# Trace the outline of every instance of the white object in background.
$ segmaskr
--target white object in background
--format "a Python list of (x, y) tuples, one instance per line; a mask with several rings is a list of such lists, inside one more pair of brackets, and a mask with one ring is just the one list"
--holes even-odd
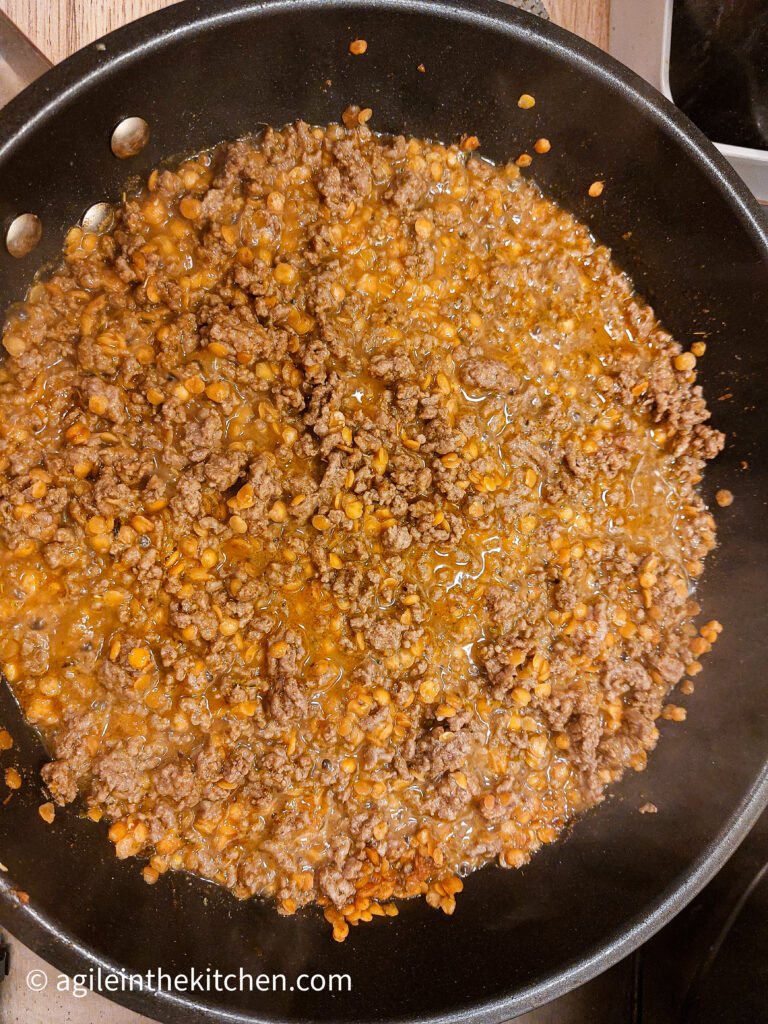
[[(669, 70), (673, 0), (610, 0), (609, 52), (645, 79), (672, 101), (669, 78)], [(758, 200), (768, 203), (768, 152), (735, 145), (713, 142), (734, 167)]]

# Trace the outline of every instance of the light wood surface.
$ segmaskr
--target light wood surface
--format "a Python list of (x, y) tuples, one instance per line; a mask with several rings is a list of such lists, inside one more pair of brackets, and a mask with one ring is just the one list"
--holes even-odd
[[(0, 940), (7, 940), (11, 947), (11, 973), (0, 985), (0, 1021), (4, 1024), (37, 1024), (44, 1021), (59, 1024), (150, 1024), (148, 1020), (94, 994), (75, 999), (70, 993), (56, 991), (57, 972), (11, 936), (0, 934)], [(53, 63), (57, 63), (69, 54), (119, 26), (169, 4), (176, 0), (0, 0), (0, 7)], [(608, 42), (609, 0), (544, 0), (555, 22), (606, 49)], [(26, 985), (27, 973), (33, 970), (45, 970), (50, 981), (45, 992), (31, 992)], [(518, 1018), (517, 1024), (537, 1024), (551, 1019), (546, 1008)]]
[[(57, 63), (71, 53), (119, 26), (169, 4), (176, 0), (0, 0), (0, 7), (53, 63)], [(608, 17), (610, 0), (544, 0), (553, 21), (606, 49), (608, 42)]]
[(543, 0), (553, 21), (606, 50), (608, 49), (610, 0)]

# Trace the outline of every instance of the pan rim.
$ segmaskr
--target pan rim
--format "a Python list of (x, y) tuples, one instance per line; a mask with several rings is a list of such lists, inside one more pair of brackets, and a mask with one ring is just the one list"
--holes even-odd
[[(601, 49), (557, 26), (493, 0), (302, 0), (302, 10), (382, 11), (425, 14), (519, 38), (556, 55), (578, 71), (611, 85), (660, 127), (698, 164), (718, 189), (768, 265), (768, 232), (757, 202), (726, 159), (688, 118), (650, 85)], [(13, 157), (13, 150), (40, 121), (55, 114), (71, 98), (123, 64), (138, 58), (145, 52), (215, 28), (222, 24), (278, 15), (283, 11), (296, 11), (296, 0), (187, 0), (123, 26), (65, 59), (12, 100), (0, 113), (0, 161)], [(496, 1024), (550, 1001), (607, 970), (653, 936), (702, 890), (738, 847), (768, 802), (768, 760), (713, 841), (701, 852), (692, 865), (637, 916), (604, 941), (564, 967), (511, 994), (449, 1012), (418, 1017), (421, 1024)], [(120, 974), (124, 969), (77, 939), (31, 905), (20, 906), (6, 880), (0, 878), (0, 923), (55, 967), (71, 974), (95, 969)], [(206, 1019), (234, 1024), (273, 1024), (278, 1019), (224, 1009), (166, 992), (110, 992), (113, 1000), (148, 1015), (160, 1014), (165, 1021), (187, 1021), (191, 1012), (203, 1013)], [(404, 1018), (385, 1017), (381, 1024), (405, 1024)]]

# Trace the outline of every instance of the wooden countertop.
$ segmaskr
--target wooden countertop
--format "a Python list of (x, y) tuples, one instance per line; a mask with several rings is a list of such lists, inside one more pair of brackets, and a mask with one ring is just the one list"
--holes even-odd
[[(108, 32), (134, 19), (168, 5), (177, 0), (0, 0), (0, 7), (52, 62), (56, 63), (73, 52)], [(544, 0), (545, 5), (556, 23), (588, 39), (605, 49), (608, 41), (608, 17), (610, 0)]]
[[(33, 1021), (48, 1021), (66, 1024), (152, 1024), (148, 1019), (94, 994), (81, 999), (54, 989), (57, 972), (20, 943), (9, 936), (0, 935), (11, 946), (11, 973), (0, 985), (0, 1020), (5, 1024), (29, 1024)], [(52, 62), (56, 63), (78, 49), (119, 26), (176, 1), (172, 0), (0, 0), (0, 7)], [(543, 0), (555, 22), (604, 48), (608, 42), (608, 21), (610, 0)], [(28, 971), (46, 971), (49, 983), (45, 992), (31, 992), (25, 983)], [(547, 1008), (520, 1017), (515, 1024), (539, 1024), (552, 1019)]]

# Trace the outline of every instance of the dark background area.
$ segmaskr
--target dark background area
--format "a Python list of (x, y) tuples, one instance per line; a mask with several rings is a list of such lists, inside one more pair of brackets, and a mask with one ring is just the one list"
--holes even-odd
[(764, 0), (675, 0), (670, 67), (670, 85), (675, 102), (713, 141), (768, 150), (768, 2)]

